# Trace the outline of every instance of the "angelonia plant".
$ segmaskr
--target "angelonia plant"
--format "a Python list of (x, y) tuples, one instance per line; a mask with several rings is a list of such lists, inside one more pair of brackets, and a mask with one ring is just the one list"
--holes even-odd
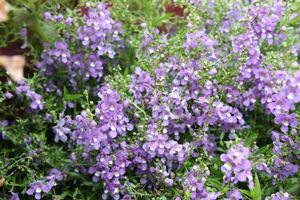
[(96, 1), (87, 2), (83, 1), (71, 9), (57, 4), (46, 5), (40, 19), (57, 33), (50, 41), (43, 41), (42, 52), (37, 51), (35, 57), (30, 64), (35, 70), (19, 82), (4, 81), (0, 83), (0, 173), (3, 184), (0, 189), (0, 198), (13, 200), (24, 199), (98, 199), (131, 200), (135, 199), (180, 200), (248, 200), (300, 200), (300, 139), (299, 135), (300, 95), (300, 2), (294, 1), (272, 0), (268, 1), (184, 0), (160, 2), (166, 4), (158, 11), (160, 4), (155, 1), (145, 0), (143, 5), (137, 2), (116, 0), (104, 2)]

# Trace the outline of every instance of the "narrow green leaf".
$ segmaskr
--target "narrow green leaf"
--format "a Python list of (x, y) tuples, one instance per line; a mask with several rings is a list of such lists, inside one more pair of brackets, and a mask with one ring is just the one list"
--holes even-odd
[(250, 195), (252, 199), (253, 200), (261, 200), (262, 192), (259, 180), (257, 175), (255, 172), (255, 177), (254, 184), (255, 184), (253, 189), (251, 190), (250, 191)]
[(258, 134), (256, 133), (250, 133), (249, 135), (245, 140), (245, 145), (247, 146), (251, 146), (254, 142), (255, 141), (257, 140)]
[(248, 197), (252, 196), (250, 194), (250, 191), (242, 189), (239, 189), (240, 192), (246, 196)]

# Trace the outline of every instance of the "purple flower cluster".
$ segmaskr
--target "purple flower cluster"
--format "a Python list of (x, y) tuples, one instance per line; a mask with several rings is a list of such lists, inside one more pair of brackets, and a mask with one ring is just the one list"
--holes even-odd
[(293, 199), (292, 196), (285, 192), (280, 191), (280, 192), (275, 193), (265, 198), (265, 200), (288, 200)]
[[(216, 117), (212, 120), (219, 120), (216, 122), (220, 123), (226, 130), (240, 130), (244, 124), (245, 122), (243, 118), (243, 116), (238, 109), (225, 104), (222, 102), (214, 102), (213, 105), (215, 108), (212, 113)], [(211, 121), (214, 123), (216, 123), (215, 121)]]
[[(161, 36), (161, 41), (156, 41), (160, 36), (157, 30), (153, 35), (146, 29), (140, 51), (148, 51), (145, 58), (156, 68), (149, 70), (142, 61), (132, 74), (129, 85), (119, 84), (123, 77), (109, 77), (113, 83), (98, 84), (102, 80), (108, 59), (112, 59), (117, 52), (116, 48), (122, 46), (120, 37), (122, 33), (121, 24), (116, 22), (111, 18), (106, 4), (87, 5), (87, 12), (83, 14), (82, 21), (75, 21), (82, 26), (75, 30), (76, 36), (64, 35), (63, 39), (55, 42), (54, 47), (47, 46), (38, 65), (43, 76), (49, 77), (49, 85), (46, 90), (55, 90), (59, 83), (52, 79), (58, 72), (68, 75), (68, 84), (76, 91), (89, 80), (94, 79), (97, 86), (92, 88), (99, 97), (98, 103), (89, 106), (74, 117), (62, 115), (53, 128), (55, 136), (54, 141), (64, 143), (71, 153), (70, 157), (75, 171), (91, 176), (92, 182), (103, 182), (102, 199), (132, 199), (130, 190), (140, 186), (150, 191), (161, 191), (181, 184), (187, 199), (216, 199), (221, 197), (225, 199), (244, 199), (238, 187), (240, 182), (249, 184), (250, 191), (254, 186), (252, 171), (266, 171), (275, 186), (277, 180), (283, 181), (297, 173), (300, 147), (298, 132), (298, 121), (300, 97), (300, 72), (291, 73), (284, 71), (278, 63), (270, 63), (264, 48), (277, 48), (285, 37), (278, 29), (283, 10), (282, 1), (275, 1), (269, 7), (258, 3), (241, 9), (241, 4), (231, 5), (217, 32), (223, 34), (219, 41), (209, 37), (216, 30), (211, 28), (217, 23), (208, 18), (198, 28), (196, 32), (186, 32), (186, 41), (179, 48), (183, 53), (172, 56), (169, 50), (164, 49), (168, 44), (168, 35)], [(251, 124), (264, 123), (251, 118), (258, 110), (269, 116), (273, 120), (267, 126), (272, 126), (271, 137), (266, 133), (260, 133), (259, 137), (272, 141), (274, 155), (270, 158), (251, 155), (261, 145), (256, 143), (247, 144), (249, 138), (243, 138), (248, 129), (252, 130)], [(31, 184), (26, 193), (40, 200), (42, 192), (48, 193), (54, 185), (54, 180), (61, 181), (65, 177), (60, 171), (52, 170), (46, 179)], [(218, 167), (224, 173), (223, 182), (228, 194), (221, 194), (207, 184), (209, 172), (211, 166)], [(22, 83), (16, 90), (17, 94), (25, 93), (32, 102), (31, 109), (42, 109), (41, 98), (38, 94), (31, 92), (28, 85)], [(45, 18), (54, 21), (63, 21), (70, 26), (74, 23), (72, 18), (64, 19), (61, 15), (53, 16), (49, 13), (45, 13)], [(277, 192), (266, 199), (290, 199), (287, 193)], [(214, 1), (209, 1), (207, 5), (197, 2), (212, 12), (210, 17), (215, 16)], [(215, 162), (220, 145), (220, 150), (226, 150), (220, 156), (221, 163), (204, 163), (201, 159)], [(256, 169), (252, 169), (252, 164), (257, 162)], [(239, 34), (232, 37), (232, 32)], [(202, 166), (208, 169), (203, 172)]]
[(220, 195), (220, 193), (218, 192), (208, 192), (208, 191), (205, 187), (205, 183), (206, 181), (205, 176), (198, 167), (194, 166), (191, 171), (188, 172), (185, 178), (184, 185), (185, 186), (187, 191), (189, 191), (191, 200), (204, 199), (217, 200)]
[[(117, 52), (116, 49), (122, 46), (120, 35), (122, 34), (121, 23), (116, 22), (110, 17), (110, 13), (106, 4), (98, 3), (93, 6), (91, 4), (87, 4), (87, 10), (77, 23), (81, 25), (75, 30), (78, 35), (72, 36), (66, 33), (63, 36), (61, 40), (56, 41), (52, 49), (49, 44), (45, 44), (45, 50), (41, 56), (42, 60), (37, 65), (40, 70), (40, 75), (47, 77), (47, 88), (48, 92), (53, 92), (62, 87), (61, 83), (56, 82), (53, 78), (57, 73), (63, 73), (69, 78), (65, 82), (75, 90), (78, 90), (81, 86), (80, 84), (89, 80), (94, 79), (98, 81), (103, 77), (103, 72), (106, 60), (106, 56), (113, 58)], [(45, 19), (70, 24), (74, 23), (72, 18), (69, 17), (65, 19), (58, 20), (47, 11), (45, 14)]]
[[(58, 14), (56, 15), (51, 13), (47, 11), (45, 12), (44, 13), (44, 20), (48, 22), (49, 21), (58, 23), (56, 22), (61, 22), (65, 19), (64, 18), (62, 14)], [(68, 17), (64, 22), (69, 26), (72, 20), (72, 18)], [(58, 8), (60, 7), (58, 6), (57, 6)]]
[[(84, 151), (82, 154), (83, 159), (84, 159), (91, 164), (87, 171), (93, 176), (92, 181), (97, 182), (101, 179), (104, 183), (105, 190), (101, 197), (106, 200), (110, 195), (115, 199), (119, 199), (124, 189), (123, 183), (125, 175), (126, 169), (130, 164), (128, 152), (129, 147), (127, 146), (126, 142), (121, 139), (127, 132), (133, 130), (133, 125), (130, 124), (128, 119), (125, 114), (125, 105), (121, 100), (119, 94), (108, 86), (104, 86), (100, 88), (99, 94), (100, 100), (96, 106), (95, 113), (84, 112), (72, 119), (68, 116), (60, 120), (53, 129), (55, 134), (55, 141), (67, 142), (70, 138), (70, 148), (72, 149), (76, 147), (76, 145), (84, 147)], [(92, 157), (94, 151), (98, 152), (97, 157)]]
[(89, 168), (88, 172), (93, 175), (93, 182), (97, 182), (101, 179), (104, 183), (105, 190), (102, 195), (102, 199), (108, 199), (109, 196), (111, 196), (115, 199), (120, 199), (122, 193), (124, 193), (125, 186), (124, 186), (123, 182), (125, 178), (126, 169), (130, 163), (128, 158), (127, 145), (124, 141), (120, 145), (114, 144), (108, 146), (103, 148), (101, 152), (96, 156), (97, 163), (93, 166)]
[(135, 102), (139, 104), (142, 103), (147, 105), (150, 101), (153, 94), (152, 95), (153, 91), (154, 80), (151, 76), (149, 72), (145, 72), (140, 69), (142, 68), (136, 67), (134, 76), (133, 74), (132, 77), (132, 81), (130, 85), (130, 91), (133, 95), (135, 99)]
[(113, 48), (113, 44), (109, 42), (121, 42), (119, 35), (123, 32), (121, 28), (121, 23), (117, 23), (110, 17), (110, 13), (108, 9), (106, 4), (99, 3), (94, 7), (89, 7), (87, 14), (83, 16), (83, 21), (84, 25), (77, 30), (78, 38), (82, 43), (85, 47), (89, 48), (94, 51), (96, 51), (98, 56), (102, 56), (106, 54), (111, 58), (114, 58), (115, 52)]
[(177, 142), (178, 141), (170, 140), (167, 134), (162, 135), (156, 132), (147, 135), (147, 142), (143, 144), (143, 149), (149, 154), (151, 158), (157, 157), (166, 159), (166, 165), (171, 168), (174, 164), (173, 162), (177, 162), (182, 165), (186, 158), (187, 154), (188, 144), (186, 144), (182, 145)]
[(198, 140), (195, 141), (193, 145), (193, 149), (194, 148), (192, 153), (192, 157), (196, 158), (200, 155), (199, 154), (198, 150), (199, 148), (207, 152), (210, 158), (213, 158), (215, 156), (216, 146), (217, 148), (216, 140), (216, 136), (212, 134), (204, 134), (203, 136), (201, 135)]
[[(199, 63), (194, 60), (189, 61), (187, 64), (179, 62), (178, 58), (170, 57), (169, 62), (161, 63), (155, 71), (155, 76), (153, 77), (148, 73), (142, 71), (138, 68), (136, 72), (132, 77), (132, 82), (130, 88), (131, 91), (134, 95), (136, 102), (144, 103), (145, 107), (150, 109), (152, 113), (151, 117), (154, 123), (158, 125), (160, 124), (165, 127), (168, 134), (173, 134), (178, 139), (180, 133), (184, 133), (187, 128), (193, 133), (193, 129), (189, 128), (196, 124), (207, 131), (209, 126), (219, 126), (229, 132), (241, 129), (245, 122), (242, 115), (237, 107), (230, 106), (220, 101), (214, 100), (214, 96), (217, 95), (219, 89), (216, 84), (208, 80), (204, 85), (199, 84), (200, 80), (199, 74), (201, 70)], [(164, 91), (159, 90), (161, 86), (166, 87)], [(144, 81), (140, 81), (141, 77), (144, 77)], [(141, 98), (146, 101), (142, 102)]]
[(34, 198), (37, 199), (41, 199), (42, 197), (42, 192), (47, 193), (49, 193), (51, 189), (55, 186), (55, 181), (62, 181), (64, 178), (62, 172), (56, 169), (52, 169), (47, 177), (46, 176), (43, 180), (39, 180), (30, 184), (29, 187), (29, 188), (26, 192), (27, 195), (34, 195)]
[[(274, 123), (279, 126), (282, 133), (273, 132), (274, 151), (277, 155), (279, 160), (283, 160), (292, 166), (295, 158), (291, 153), (291, 150), (299, 151), (299, 143), (296, 139), (296, 129), (298, 126), (298, 117), (295, 112), (296, 104), (300, 102), (299, 96), (300, 86), (299, 71), (291, 74), (279, 69), (273, 71), (272, 66), (268, 65), (264, 67), (265, 57), (260, 48), (262, 42), (266, 40), (269, 45), (279, 45), (284, 36), (275, 30), (281, 17), (283, 9), (283, 5), (281, 1), (274, 1), (271, 6), (254, 6), (249, 9), (249, 21), (244, 22), (245, 32), (241, 34), (234, 40), (233, 47), (233, 52), (242, 55), (246, 53), (247, 57), (244, 63), (240, 68), (240, 72), (236, 79), (241, 86), (247, 84), (251, 87), (239, 96), (243, 98), (237, 98), (236, 102), (243, 108), (247, 110), (253, 110), (256, 106), (258, 102), (261, 103), (266, 113), (274, 116)], [(277, 170), (282, 169), (282, 173), (287, 175), (281, 175), (281, 180), (297, 172), (297, 167), (292, 169), (290, 174), (281, 167), (273, 170), (277, 171), (270, 175), (281, 173)], [(233, 96), (232, 92), (229, 96)], [(290, 156), (285, 155), (290, 154)]]
[(24, 94), (30, 101), (30, 108), (33, 110), (42, 110), (44, 108), (44, 104), (43, 104), (41, 95), (31, 90), (30, 87), (25, 81), (21, 80), (18, 84), (18, 85), (15, 90), (15, 93), (18, 95), (22, 95)]
[(264, 171), (265, 169), (268, 173), (270, 177), (273, 177), (273, 181), (272, 181), (275, 186), (276, 183), (278, 178), (280, 181), (284, 181), (287, 177), (295, 175), (298, 171), (298, 165), (296, 165), (292, 163), (289, 161), (291, 159), (284, 157), (278, 157), (280, 158), (276, 158), (271, 162), (275, 163), (269, 167), (265, 166), (264, 167)]
[[(250, 15), (251, 16), (253, 21), (252, 25), (254, 32), (255, 30), (256, 35), (258, 35), (261, 40), (266, 40), (269, 45), (275, 44), (274, 43), (274, 37), (277, 36), (276, 29), (278, 23), (281, 17), (283, 10), (283, 2), (279, 1), (273, 1), (274, 5), (270, 7), (271, 6), (261, 6), (263, 7), (254, 6), (251, 8)], [(280, 35), (279, 34), (279, 38), (284, 36)]]
[(252, 163), (248, 158), (250, 155), (250, 150), (248, 147), (244, 147), (241, 143), (230, 148), (226, 154), (221, 154), (221, 159), (224, 163), (221, 168), (221, 169), (225, 175), (224, 177), (224, 181), (226, 182), (230, 182), (234, 184), (238, 183), (239, 182), (244, 182), (248, 181), (249, 187), (249, 188), (253, 188), (254, 186), (252, 172), (251, 173), (252, 167)]
[(159, 34), (159, 30), (157, 29), (154, 30), (153, 33), (147, 29), (145, 29), (143, 33), (143, 39), (141, 44), (141, 48), (145, 48), (148, 47), (148, 49), (151, 53), (152, 52), (155, 50), (151, 48), (149, 44), (153, 42), (154, 42), (154, 36), (158, 34)]
[[(193, 158), (199, 155), (198, 150), (205, 150), (212, 159), (216, 150), (216, 137), (212, 134), (208, 134), (204, 133), (200, 135), (191, 127), (195, 126), (203, 128), (204, 132), (208, 132), (211, 127), (220, 127), (221, 131), (234, 132), (242, 129), (245, 122), (242, 114), (238, 108), (214, 99), (219, 91), (218, 85), (208, 80), (204, 85), (200, 84), (200, 76), (201, 68), (198, 62), (194, 60), (190, 60), (187, 64), (174, 57), (170, 57), (168, 61), (160, 64), (153, 75), (138, 68), (131, 77), (130, 92), (133, 94), (135, 102), (150, 111), (151, 114), (146, 133), (146, 141), (142, 146), (142, 150), (135, 146), (135, 156), (139, 156), (132, 161), (137, 168), (136, 173), (142, 176), (141, 182), (149, 187), (155, 187), (155, 180), (163, 180), (167, 186), (172, 186), (175, 181), (173, 170), (182, 167), (183, 164), (192, 153)], [(181, 144), (177, 141), (188, 130), (196, 142)], [(156, 177), (153, 182), (152, 176)], [(164, 89), (160, 90), (163, 85)], [(237, 99), (239, 95), (235, 95)]]
[(225, 19), (222, 20), (222, 24), (219, 29), (221, 33), (229, 33), (230, 29), (243, 17), (241, 11), (241, 7), (240, 3), (236, 2), (234, 5), (230, 6), (228, 11), (227, 11)]
[(133, 125), (129, 123), (129, 119), (124, 115), (124, 111), (125, 107), (123, 102), (121, 100), (119, 94), (115, 91), (114, 91), (107, 87), (102, 87), (99, 92), (99, 96), (101, 100), (96, 107), (95, 112), (96, 117), (99, 119), (99, 128), (105, 133), (112, 139), (113, 139), (119, 135), (121, 136), (125, 136), (126, 132), (126, 130), (131, 131), (133, 130)]
[(208, 49), (213, 49), (214, 45), (216, 45), (216, 42), (214, 41), (206, 35), (203, 31), (200, 30), (194, 33), (188, 33), (186, 36), (186, 41), (184, 45), (185, 49), (187, 52), (191, 49), (195, 49), (198, 48), (199, 44)]

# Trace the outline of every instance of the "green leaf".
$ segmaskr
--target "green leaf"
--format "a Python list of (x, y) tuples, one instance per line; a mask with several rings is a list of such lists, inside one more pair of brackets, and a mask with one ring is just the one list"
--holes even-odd
[(247, 197), (250, 198), (251, 194), (250, 196), (250, 191), (242, 189), (239, 189), (240, 192)]
[(289, 193), (294, 193), (300, 190), (300, 183), (299, 178), (291, 178), (287, 180), (285, 185), (284, 187), (284, 191), (285, 191)]
[(223, 186), (223, 184), (217, 179), (219, 178), (207, 178), (207, 180), (206, 184), (214, 188), (218, 188), (216, 189), (221, 190)]
[(79, 94), (69, 94), (64, 96), (65, 100), (67, 100), (71, 101), (80, 99), (83, 95)]
[(256, 133), (250, 133), (249, 135), (245, 140), (245, 146), (250, 146), (257, 140), (258, 134)]
[(164, 196), (163, 196), (158, 199), (160, 200), (166, 200), (168, 199)]
[(262, 192), (259, 180), (257, 175), (255, 172), (255, 177), (254, 184), (255, 184), (253, 189), (251, 190), (250, 191), (250, 195), (252, 199), (253, 200), (261, 200)]
[(190, 199), (191, 195), (191, 194), (187, 189), (184, 194), (185, 198), (186, 199)]
[(270, 149), (270, 145), (266, 145), (260, 148), (252, 154), (254, 155), (252, 156), (255, 156), (260, 154), (264, 154)]
[(81, 94), (69, 94), (69, 93), (66, 87), (64, 87), (64, 96), (65, 100), (70, 101), (72, 101), (80, 99), (83, 95)]
[(299, 191), (300, 187), (300, 184), (299, 183), (295, 183), (295, 184), (288, 185), (288, 187), (284, 190), (289, 193), (293, 193), (297, 191)]
[(69, 194), (69, 191), (65, 191), (60, 195), (60, 199), (62, 199), (62, 200), (66, 198), (68, 195), (69, 197), (70, 192)]

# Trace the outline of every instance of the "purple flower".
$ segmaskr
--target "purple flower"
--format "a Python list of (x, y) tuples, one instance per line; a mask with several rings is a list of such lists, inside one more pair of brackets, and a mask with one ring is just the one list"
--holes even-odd
[(288, 127), (290, 126), (292, 127), (296, 127), (298, 126), (298, 122), (297, 115), (295, 113), (289, 114), (283, 113), (281, 113), (275, 116), (275, 122), (276, 124), (280, 124), (281, 126), (281, 131), (285, 133), (286, 132), (288, 131)]
[(32, 91), (28, 91), (26, 95), (31, 99), (31, 102), (30, 107), (34, 110), (41, 110), (45, 107), (44, 106), (41, 100), (42, 99), (41, 95), (38, 94)]
[(69, 58), (71, 57), (71, 56), (70, 52), (68, 48), (68, 44), (64, 41), (58, 41), (60, 42), (55, 42), (55, 47), (51, 52), (51, 54), (58, 58), (63, 62), (61, 63), (67, 63)]
[(284, 97), (278, 94), (276, 94), (272, 96), (272, 102), (268, 103), (267, 106), (270, 110), (275, 116), (279, 114), (287, 112), (293, 108), (293, 104)]
[(49, 21), (53, 19), (52, 14), (49, 12), (44, 12), (44, 17), (45, 21)]
[(17, 95), (25, 94), (27, 98), (29, 98), (31, 102), (30, 105), (31, 109), (34, 110), (41, 110), (45, 107), (44, 106), (42, 102), (42, 98), (40, 94), (38, 94), (30, 89), (29, 85), (24, 81), (20, 81), (18, 86), (17, 86), (15, 91)]
[(46, 181), (48, 182), (42, 181), (37, 181), (33, 183), (32, 182), (29, 186), (29, 188), (26, 192), (26, 194), (30, 195), (34, 195), (35, 199), (41, 199), (42, 197), (42, 192), (46, 193), (50, 192), (50, 191), (54, 185), (54, 181)]
[(172, 187), (174, 183), (175, 182), (171, 179), (170, 178), (166, 178), (165, 180), (165, 184), (169, 187)]
[(60, 181), (61, 181), (65, 178), (64, 177), (63, 173), (59, 170), (54, 168), (54, 169), (51, 170), (49, 174), (49, 177), (52, 177), (53, 176), (55, 180)]
[(53, 118), (51, 114), (47, 113), (46, 113), (44, 117), (44, 120), (48, 122), (52, 122), (53, 120)]
[(151, 32), (147, 29), (145, 29), (143, 33), (143, 39), (141, 45), (142, 48), (147, 48), (145, 47), (149, 46), (148, 50), (149, 48), (150, 50), (150, 44), (154, 42), (154, 36), (158, 34), (159, 34), (159, 30), (157, 29), (155, 29), (155, 30)]
[(90, 54), (88, 58), (88, 67), (89, 65), (88, 69), (89, 75), (94, 78), (101, 78), (103, 75), (103, 63), (99, 58), (99, 56), (92, 54)]
[(261, 161), (256, 165), (256, 169), (260, 171), (266, 170), (269, 174), (270, 172), (270, 170), (267, 165), (265, 161)]
[(232, 190), (228, 192), (227, 196), (228, 197), (224, 199), (226, 200), (242, 200), (244, 199), (242, 195), (239, 191), (239, 190), (234, 188), (233, 190), (232, 188)]
[(6, 99), (11, 99), (13, 96), (14, 95), (9, 92), (7, 92), (4, 94)]
[(18, 193), (11, 192), (11, 196), (9, 200), (20, 200)]
[(65, 21), (65, 23), (67, 26), (71, 26), (73, 23), (73, 18), (72, 17), (68, 17)]
[(62, 141), (62, 142), (66, 142), (68, 138), (67, 136), (70, 132), (70, 128), (66, 127), (65, 126), (69, 125), (67, 124), (65, 119), (61, 119), (57, 124), (57, 125), (53, 127), (53, 130), (55, 134), (55, 142)]
[(253, 89), (249, 89), (249, 90), (243, 93), (243, 104), (247, 109), (252, 110), (254, 109), (254, 106), (256, 102), (256, 91)]
[(221, 161), (223, 161), (225, 165), (222, 165), (221, 170), (225, 173), (224, 180), (226, 182), (233, 182), (231, 183), (235, 184), (238, 182), (244, 182), (248, 180), (249, 186), (251, 188), (253, 188), (253, 177), (251, 172), (252, 168), (252, 163), (248, 158), (250, 155), (250, 149), (246, 147), (244, 147), (241, 143), (230, 148), (226, 154), (222, 154), (221, 157)]
[(54, 16), (54, 20), (57, 22), (60, 22), (64, 19), (62, 14), (59, 14)]

